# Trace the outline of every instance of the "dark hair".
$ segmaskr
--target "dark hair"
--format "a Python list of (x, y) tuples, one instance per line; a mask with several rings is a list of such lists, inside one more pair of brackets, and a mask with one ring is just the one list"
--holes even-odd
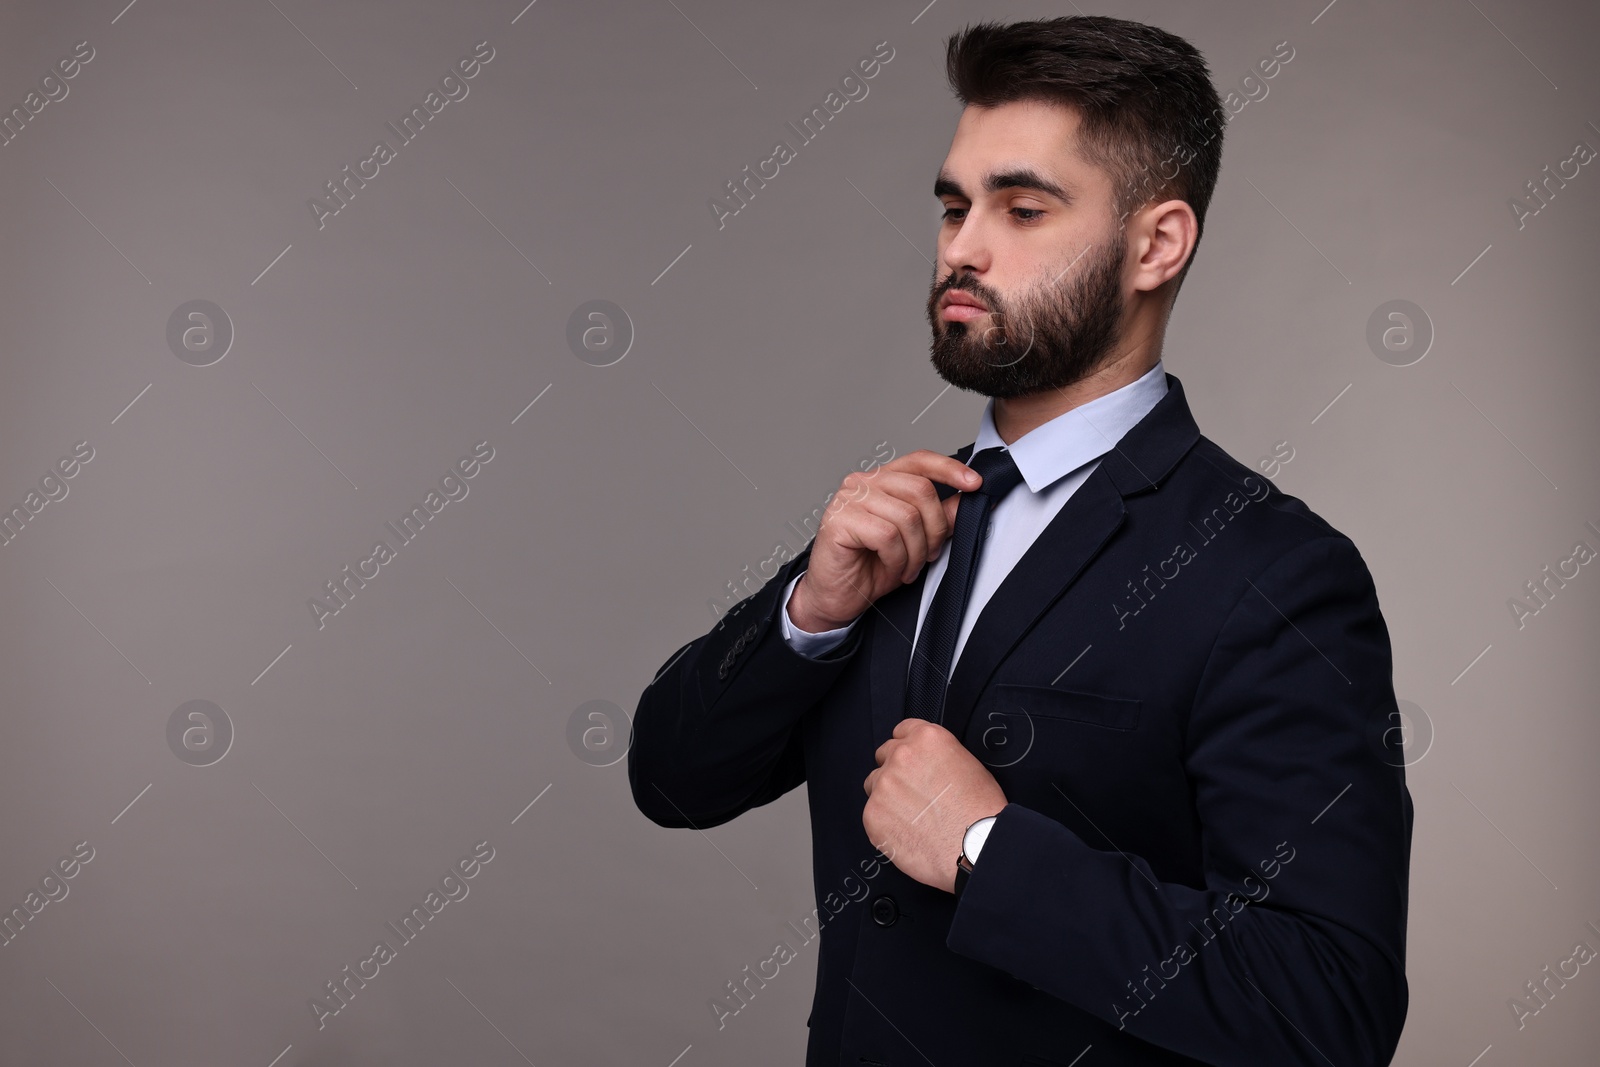
[[(1110, 174), (1119, 224), (1134, 210), (1153, 202), (1179, 198), (1190, 205), (1197, 219), (1196, 249), (1220, 168), (1225, 113), (1202, 55), (1184, 39), (1148, 24), (1096, 15), (1002, 24), (982, 21), (953, 35), (947, 43), (946, 69), (951, 88), (963, 105), (989, 107), (1020, 100), (1039, 100), (1072, 106), (1080, 115), (1079, 150), (1086, 161)], [(1176, 278), (1180, 286), (1193, 258), (1193, 252)]]

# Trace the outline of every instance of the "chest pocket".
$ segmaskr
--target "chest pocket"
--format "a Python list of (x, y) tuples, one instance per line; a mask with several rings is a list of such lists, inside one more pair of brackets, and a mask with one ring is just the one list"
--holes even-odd
[(964, 740), (967, 747), (996, 774), (1006, 768), (1054, 772), (1123, 747), (1141, 719), (1141, 700), (1030, 684), (999, 683), (984, 693), (975, 707)]

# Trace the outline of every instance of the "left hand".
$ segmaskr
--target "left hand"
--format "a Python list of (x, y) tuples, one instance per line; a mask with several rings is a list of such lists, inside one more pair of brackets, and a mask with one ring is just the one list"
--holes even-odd
[(890, 857), (899, 869), (918, 882), (953, 893), (956, 867), (966, 829), (976, 820), (999, 813), (1008, 802), (993, 775), (947, 728), (920, 717), (907, 717), (896, 725), (891, 738), (875, 751), (876, 768), (866, 776), (863, 785), (868, 797), (862, 817), (869, 841)]

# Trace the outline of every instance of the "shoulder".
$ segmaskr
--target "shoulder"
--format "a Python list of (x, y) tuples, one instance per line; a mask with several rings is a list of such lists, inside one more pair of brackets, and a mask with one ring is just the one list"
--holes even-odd
[(1147, 494), (1158, 509), (1176, 517), (1241, 562), (1239, 568), (1244, 574), (1260, 573), (1279, 560), (1305, 550), (1317, 553), (1311, 546), (1355, 562), (1361, 558), (1352, 540), (1311, 508), (1305, 501), (1280, 489), (1271, 478), (1236, 459), (1211, 439), (1202, 434), (1155, 493)]

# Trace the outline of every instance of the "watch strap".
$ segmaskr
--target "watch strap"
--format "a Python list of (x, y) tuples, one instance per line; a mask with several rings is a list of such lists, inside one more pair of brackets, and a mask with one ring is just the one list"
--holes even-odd
[(962, 893), (973, 868), (975, 856), (968, 853), (969, 842), (974, 842), (974, 830), (981, 827), (983, 831), (977, 835), (974, 846), (974, 852), (980, 852), (990, 830), (998, 816), (988, 816), (979, 819), (969, 826), (963, 836), (963, 846), (957, 861), (953, 892), (958, 899)]

